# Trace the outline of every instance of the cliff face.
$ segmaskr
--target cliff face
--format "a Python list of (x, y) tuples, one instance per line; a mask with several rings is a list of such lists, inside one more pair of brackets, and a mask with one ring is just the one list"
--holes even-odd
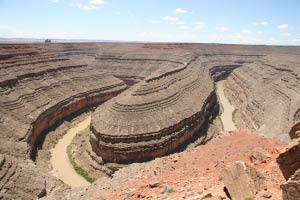
[(179, 69), (166, 72), (158, 76), (154, 76), (139, 84), (129, 90), (112, 101), (104, 104), (95, 111), (91, 125), (91, 129), (94, 134), (91, 138), (91, 143), (94, 151), (105, 160), (120, 162), (128, 162), (145, 160), (165, 155), (173, 151), (197, 132), (217, 107), (215, 94), (213, 92), (213, 83), (206, 72), (201, 72), (200, 62), (194, 61), (178, 68)]
[(267, 136), (279, 139), (286, 142), (290, 140), (288, 134), (289, 128), (299, 119), (300, 99), (300, 69), (299, 56), (293, 55), (280, 55), (276, 56), (270, 55), (259, 61), (250, 64), (244, 65), (236, 70), (228, 77), (226, 85), (228, 95), (237, 109), (236, 122), (239, 128), (244, 129), (246, 128)]
[[(43, 56), (36, 56), (35, 59), (20, 61), (14, 61), (13, 64), (7, 64), (13, 61), (4, 61), (1, 68), (1, 100), (1, 121), (0, 125), (3, 137), (7, 140), (2, 144), (8, 144), (8, 149), (3, 148), (0, 150), (9, 152), (15, 155), (19, 153), (14, 151), (15, 146), (7, 143), (9, 141), (14, 142), (14, 140), (22, 141), (28, 143), (31, 156), (35, 158), (35, 150), (43, 139), (47, 130), (51, 129), (55, 125), (59, 123), (65, 118), (75, 113), (94, 105), (96, 105), (116, 95), (126, 88), (126, 84), (122, 81), (112, 76), (97, 69), (90, 67), (86, 64), (74, 64), (77, 62), (66, 59), (52, 59), (50, 66)], [(17, 151), (26, 152), (25, 145)], [(17, 70), (21, 64), (23, 70)]]
[[(241, 55), (231, 55), (218, 58), (219, 55), (212, 57), (201, 55), (193, 54), (182, 63), (177, 63), (177, 66), (166, 70), (159, 70), (152, 74), (143, 81), (128, 90), (114, 99), (100, 106), (94, 113), (92, 118), (90, 143), (94, 152), (106, 161), (122, 163), (141, 161), (163, 156), (168, 154), (179, 148), (183, 144), (194, 136), (204, 125), (208, 121), (218, 114), (218, 105), (214, 89), (214, 82), (225, 78), (235, 69), (242, 66), (240, 59)], [(244, 55), (244, 62), (251, 62), (251, 56)], [(204, 143), (209, 140), (212, 136), (204, 135)]]
[[(280, 134), (293, 122), (300, 119), (299, 85), (299, 59), (300, 49), (296, 47), (279, 47), (199, 44), (135, 44), (101, 43), (87, 43), (83, 44), (56, 44), (0, 45), (0, 154), (4, 154), (5, 158), (21, 165), (30, 163), (27, 171), (38, 185), (46, 181), (46, 189), (51, 192), (48, 182), (52, 182), (51, 175), (47, 169), (42, 169), (29, 160), (29, 154), (33, 160), (38, 156), (38, 150), (43, 147), (44, 140), (49, 140), (48, 133), (63, 121), (101, 104), (94, 113), (91, 128), (92, 134), (90, 139), (93, 150), (105, 160), (123, 162), (146, 160), (171, 153), (183, 145), (203, 128), (204, 123), (210, 122), (218, 110), (214, 89), (214, 81), (227, 79), (227, 93), (237, 108), (236, 121), (240, 127), (252, 129), (276, 138), (285, 139)], [(36, 191), (27, 190), (23, 193), (12, 192), (4, 197), (21, 198), (26, 193), (30, 199), (38, 196), (39, 187)], [(21, 175), (6, 188), (21, 187), (29, 177)], [(205, 141), (211, 139), (212, 135), (203, 135)], [(5, 166), (0, 171), (6, 173)], [(9, 190), (1, 189), (1, 194)]]

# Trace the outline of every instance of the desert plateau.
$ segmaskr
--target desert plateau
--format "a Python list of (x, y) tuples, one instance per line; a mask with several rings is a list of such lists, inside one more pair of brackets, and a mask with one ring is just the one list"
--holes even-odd
[(176, 0), (172, 1), (68, 0), (48, 0), (38, 1), (0, 0), (0, 200), (159, 200), (300, 200), (300, 5), (299, 0), (273, 1), (247, 0)]

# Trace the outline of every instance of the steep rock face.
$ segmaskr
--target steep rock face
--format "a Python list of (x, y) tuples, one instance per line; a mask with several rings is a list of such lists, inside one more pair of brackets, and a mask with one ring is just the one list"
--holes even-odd
[(272, 55), (253, 63), (243, 65), (243, 67), (236, 69), (228, 78), (226, 85), (226, 92), (237, 109), (236, 120), (238, 127), (244, 129), (246, 128), (267, 136), (277, 138), (286, 142), (290, 140), (287, 134), (286, 134), (291, 126), (297, 121), (297, 114), (300, 108), (300, 61), (299, 56), (289, 55), (274, 56)]
[[(136, 44), (114, 43), (95, 43), (73, 44), (38, 44), (16, 45), (0, 45), (0, 152), (19, 163), (28, 165), (31, 183), (38, 185), (47, 179), (39, 165), (28, 164), (28, 152), (34, 159), (35, 149), (42, 148), (43, 140), (49, 129), (55, 128), (56, 124), (114, 96), (130, 86), (135, 85), (127, 92), (129, 96), (107, 103), (109, 109), (113, 108), (121, 116), (132, 117), (134, 124), (138, 119), (148, 126), (136, 129), (148, 132), (152, 129), (163, 129), (146, 136), (137, 135), (126, 140), (125, 137), (113, 137), (109, 135), (108, 140), (117, 141), (108, 145), (116, 145), (130, 153), (134, 144), (139, 146), (146, 154), (165, 145), (173, 149), (193, 134), (193, 128), (201, 125), (203, 119), (210, 118), (211, 111), (215, 110), (213, 88), (213, 80), (217, 81), (232, 76), (231, 70), (238, 71), (253, 62), (257, 63), (269, 54), (278, 53), (288, 54), (292, 53), (300, 55), (299, 47), (279, 47), (257, 46), (194, 44)], [(298, 79), (295, 73), (288, 82), (287, 89), (297, 90)], [(284, 68), (292, 63), (297, 68), (298, 59), (291, 60), (284, 57), (278, 57)], [(299, 120), (300, 112), (296, 103), (295, 109), (290, 114), (291, 118), (283, 120), (295, 121)], [(28, 199), (36, 197), (37, 193), (27, 189), (23, 198)], [(13, 182), (22, 184), (30, 178), (26, 176), (20, 176)], [(157, 121), (167, 115), (166, 121), (159, 127), (151, 123)], [(113, 116), (116, 124), (124, 122), (117, 116), (108, 114), (108, 118)], [(156, 114), (149, 121), (143, 116), (150, 113)], [(4, 190), (11, 190), (15, 186), (9, 183)], [(286, 87), (280, 87), (278, 91), (285, 91)], [(138, 114), (134, 115), (131, 111), (136, 109)], [(132, 130), (128, 130), (120, 132), (127, 134)], [(179, 133), (188, 133), (183, 138)], [(7, 193), (7, 199), (11, 194), (14, 199), (13, 193)], [(181, 127), (183, 132), (175, 131)], [(162, 150), (156, 150), (161, 152), (155, 155), (161, 155)], [(269, 113), (267, 109), (261, 112)], [(262, 76), (255, 72), (255, 76)], [(283, 122), (277, 125), (284, 126)], [(210, 139), (211, 135), (204, 139)], [(47, 190), (47, 196), (51, 195)]]
[(296, 132), (300, 130), (299, 123), (299, 122), (292, 126), (292, 127), (289, 133), (289, 134), (292, 140), (293, 139), (291, 143), (289, 143), (286, 149), (281, 153), (279, 155), (277, 159), (277, 162), (279, 166), (282, 173), (287, 181), (283, 184), (281, 185), (283, 197), (284, 200), (293, 200), (300, 199), (300, 140), (299, 136)]
[(279, 165), (280, 169), (284, 176), (287, 181), (283, 184), (281, 186), (284, 200), (295, 200), (300, 198), (300, 146), (299, 139), (294, 139), (288, 146), (286, 150), (278, 156), (277, 161)]
[(295, 123), (292, 127), (289, 133), (290, 138), (293, 139), (300, 138), (300, 121), (299, 121)]
[[(35, 199), (43, 197), (50, 193), (55, 185), (57, 193), (62, 191), (63, 187), (59, 182), (52, 177), (45, 171), (36, 167), (33, 162), (29, 160), (25, 161), (19, 161), (15, 158), (7, 155), (0, 154), (0, 199)], [(39, 171), (39, 175), (37, 177), (36, 173), (37, 169)]]
[[(4, 84), (1, 88), (1, 114), (2, 112), (0, 127), (3, 132), (2, 136), (8, 136), (7, 140), (26, 140), (29, 144), (30, 150), (33, 151), (37, 146), (37, 140), (43, 137), (44, 132), (63, 119), (84, 108), (98, 104), (116, 95), (127, 87), (122, 81), (104, 73), (86, 66), (75, 67), (69, 66), (62, 69), (49, 70), (45, 72), (27, 73), (19, 75), (13, 87)], [(8, 80), (7, 84), (11, 83)]]
[(300, 169), (298, 169), (287, 181), (287, 182), (281, 185), (282, 190), (283, 200), (296, 200), (300, 199)]
[(267, 186), (265, 181), (265, 177), (256, 169), (248, 164), (244, 162), (240, 161), (236, 161), (236, 162), (228, 164), (222, 171), (221, 174), (221, 178), (230, 195), (230, 197), (234, 200), (242, 200), (248, 197), (249, 198), (254, 198), (258, 192), (263, 191), (261, 190), (267, 189)]
[(92, 119), (91, 128), (92, 134), (90, 140), (93, 150), (97, 154), (107, 161), (122, 163), (140, 161), (162, 156), (170, 153), (195, 135), (203, 125), (207, 121), (218, 112), (218, 107), (214, 90), (214, 81), (212, 77), (221, 78), (240, 66), (235, 63), (236, 57), (222, 60), (206, 59), (199, 56), (194, 56), (183, 64), (179, 63), (179, 66), (163, 71), (155, 72), (144, 81), (134, 86), (113, 100), (104, 104), (97, 109), (93, 115)]

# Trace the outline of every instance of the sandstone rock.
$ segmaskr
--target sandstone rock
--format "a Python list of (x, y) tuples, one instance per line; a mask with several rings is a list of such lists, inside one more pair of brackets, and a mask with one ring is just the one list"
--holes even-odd
[(296, 122), (292, 127), (289, 133), (289, 135), (291, 139), (295, 139), (300, 137), (300, 122)]
[[(41, 147), (46, 152), (44, 140), (49, 140), (48, 133), (59, 124), (115, 96), (128, 87), (133, 86), (124, 96), (111, 101), (105, 109), (105, 116), (95, 116), (93, 127), (94, 150), (104, 151), (108, 146), (107, 160), (111, 160), (117, 154), (121, 160), (130, 161), (161, 156), (172, 152), (182, 144), (189, 141), (198, 128), (205, 128), (204, 122), (211, 120), (213, 111), (217, 111), (217, 106), (214, 102), (213, 87), (215, 81), (227, 78), (227, 91), (239, 109), (237, 113), (237, 122), (266, 133), (276, 133), (268, 136), (280, 138), (288, 123), (299, 121), (299, 56), (300, 52), (299, 47), (278, 47), (231, 45), (185, 44), (143, 44), (89, 43), (44, 45), (42, 44), (0, 45), (0, 154), (6, 154), (0, 161), (4, 174), (10, 163), (14, 163), (7, 173), (11, 174), (16, 166), (19, 170), (6, 182), (1, 194), (6, 199), (22, 198), (31, 199), (45, 195), (45, 179), (46, 181), (46, 195), (53, 198), (53, 191), (60, 192), (51, 174), (28, 159), (31, 152), (31, 159), (42, 159), (36, 163), (47, 162), (47, 157), (35, 156)], [(209, 131), (202, 135), (204, 142), (211, 138)], [(107, 123), (107, 127), (100, 127), (98, 123)], [(33, 185), (29, 188), (28, 181)]]
[(221, 178), (230, 195), (233, 200), (243, 200), (245, 199), (243, 198), (250, 197), (254, 198), (255, 196), (258, 192), (267, 188), (266, 184), (265, 179), (262, 174), (253, 167), (246, 163), (241, 161), (236, 161), (236, 162), (229, 164), (222, 170), (221, 174)]
[[(300, 199), (300, 138), (297, 138), (296, 134), (294, 134), (295, 131), (297, 128), (296, 124), (292, 129), (290, 133), (290, 136), (294, 139), (288, 146), (285, 151), (278, 155), (277, 162), (284, 176), (287, 181), (283, 184), (281, 185), (283, 197), (283, 200), (295, 200)], [(292, 135), (291, 133), (292, 131), (293, 133)]]
[(282, 192), (283, 196), (283, 200), (299, 200), (300, 198), (300, 169), (298, 169), (287, 181), (287, 182), (281, 185)]
[(209, 193), (205, 194), (202, 198), (201, 196), (201, 200), (209, 199), (214, 196), (211, 194), (213, 193)]
[[(216, 97), (214, 90), (214, 77), (219, 76), (214, 69), (218, 67), (218, 70), (228, 74), (239, 65), (234, 59), (226, 62), (226, 65), (216, 65), (216, 63), (211, 63), (203, 62), (200, 56), (191, 56), (183, 63), (179, 63), (176, 68), (154, 74), (144, 81), (137, 84), (117, 97), (112, 101), (107, 102), (97, 108), (92, 117), (91, 130), (92, 132), (90, 141), (94, 151), (106, 161), (121, 163), (127, 163), (147, 160), (166, 155), (174, 151), (196, 135), (205, 125), (205, 123), (215, 116), (218, 111), (218, 107)], [(231, 65), (235, 67), (227, 67)]]
[(4, 156), (0, 154), (0, 194), (2, 195), (2, 199), (35, 199), (43, 197), (47, 195), (47, 191), (49, 192), (50, 188), (56, 185), (56, 191), (61, 192), (59, 184), (56, 183), (55, 179), (40, 169), (38, 174), (36, 174), (37, 167), (35, 167), (33, 163), (29, 161), (24, 163), (19, 161), (15, 158), (8, 155)]
[(277, 163), (279, 164), (280, 169), (282, 172), (286, 180), (288, 180), (296, 171), (296, 170), (300, 169), (300, 139), (296, 139), (290, 143), (287, 148), (284, 152), (280, 153), (277, 159)]
[(260, 147), (256, 147), (258, 148), (253, 149), (251, 154), (250, 157), (251, 162), (255, 164), (264, 163), (268, 161), (271, 157), (271, 154), (267, 151), (264, 149)]
[(160, 182), (158, 181), (153, 181), (149, 183), (150, 188), (160, 187), (158, 186), (160, 186)]
[(286, 142), (290, 141), (289, 136), (285, 133), (288, 133), (290, 129), (291, 123), (295, 122), (300, 115), (300, 94), (299, 89), (300, 83), (299, 79), (300, 69), (300, 65), (297, 58), (293, 56), (274, 55), (268, 55), (259, 61), (243, 65), (243, 66), (233, 71), (226, 80), (226, 88), (225, 92), (229, 97), (234, 105), (237, 109), (235, 123), (239, 129), (246, 129), (254, 131), (260, 134), (279, 139)]

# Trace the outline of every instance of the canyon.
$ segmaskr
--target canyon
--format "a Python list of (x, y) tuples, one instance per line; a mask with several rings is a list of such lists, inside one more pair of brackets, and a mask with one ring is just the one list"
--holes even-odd
[[(239, 160), (249, 161), (250, 153), (248, 147), (263, 147), (272, 155), (267, 163), (259, 164), (255, 167), (262, 169), (265, 176), (270, 176), (267, 183), (274, 198), (281, 198), (281, 191), (279, 185), (285, 182), (275, 161), (285, 144), (299, 136), (290, 137), (290, 128), (300, 120), (300, 47), (243, 45), (164, 43), (107, 43), (0, 44), (0, 53), (0, 199), (127, 199), (139, 199), (140, 195), (154, 199), (162, 198), (167, 195), (174, 199), (177, 192), (159, 192), (170, 184), (176, 185), (176, 191), (183, 190), (183, 194), (188, 195), (186, 189), (189, 185), (194, 192), (207, 187), (213, 198), (228, 198), (223, 190), (224, 186), (218, 179), (220, 172), (228, 163)], [(73, 139), (69, 138), (60, 152), (71, 143), (74, 159), (81, 168), (93, 174), (98, 174), (93, 184), (77, 188), (60, 181), (55, 172), (55, 160), (50, 162), (52, 148), (73, 129), (68, 125), (82, 122), (86, 113), (91, 113), (91, 119)], [(231, 124), (230, 128), (219, 115), (223, 112), (231, 117)], [(226, 104), (221, 103), (216, 92), (221, 86), (221, 98), (227, 100)], [(152, 178), (159, 185), (166, 185), (157, 187), (152, 184)], [(227, 113), (227, 104), (234, 107)], [(186, 173), (183, 166), (193, 172)], [(176, 176), (179, 182), (171, 182)], [(126, 192), (124, 186), (133, 189)], [(192, 195), (201, 197), (202, 193)], [(150, 183), (151, 188), (144, 186)], [(271, 176), (273, 171), (277, 177)], [(81, 152), (76, 158), (76, 152)], [(205, 181), (211, 177), (211, 181)]]

